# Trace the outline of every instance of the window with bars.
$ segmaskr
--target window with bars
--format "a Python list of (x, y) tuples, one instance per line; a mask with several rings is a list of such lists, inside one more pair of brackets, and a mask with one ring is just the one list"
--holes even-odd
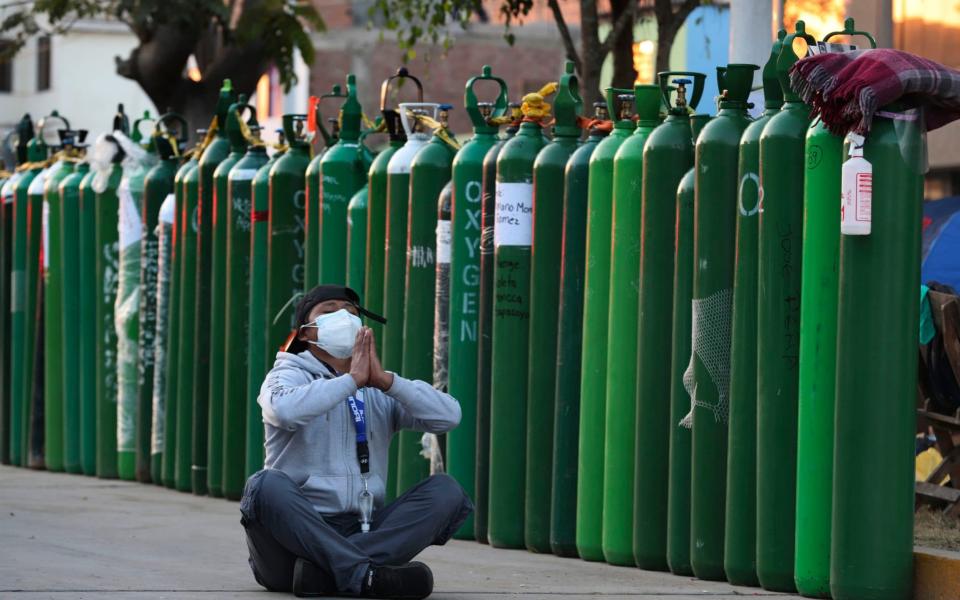
[(13, 56), (5, 56), (11, 49), (12, 43), (8, 40), (0, 40), (0, 93), (12, 93), (13, 84)]
[(37, 91), (48, 91), (51, 87), (51, 40), (50, 36), (42, 36), (37, 39)]

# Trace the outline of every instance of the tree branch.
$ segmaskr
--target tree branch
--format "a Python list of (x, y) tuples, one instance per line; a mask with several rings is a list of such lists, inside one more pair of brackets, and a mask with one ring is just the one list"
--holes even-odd
[[(614, 24), (611, 30), (601, 44), (600, 49), (604, 57), (611, 51), (615, 42), (627, 27), (632, 23), (637, 10), (638, 3), (635, 1), (630, 4), (629, 8), (621, 13)], [(692, 0), (696, 2), (699, 0)]]
[(677, 33), (691, 12), (701, 4), (701, 0), (683, 0), (675, 12), (673, 9), (673, 2), (670, 0), (655, 0), (654, 7), (654, 11), (658, 24), (659, 31), (669, 31), (673, 36)]
[(263, 43), (255, 42), (240, 46), (233, 44), (226, 46), (203, 74), (203, 80), (209, 84), (219, 89), (223, 79), (230, 78), (235, 88), (241, 93), (251, 93), (255, 88), (258, 80), (268, 65), (264, 52)]
[(116, 58), (116, 70), (119, 75), (137, 82), (158, 107), (168, 104), (167, 98), (177, 91), (169, 88), (169, 82), (180, 79), (184, 67), (197, 42), (198, 34), (197, 30), (188, 30), (176, 25), (161, 25), (156, 28), (150, 40), (133, 49), (126, 59)]
[(581, 60), (569, 29), (563, 16), (562, 11), (557, 0), (548, 0), (548, 4), (553, 14), (563, 41), (568, 59), (574, 62), (577, 71), (581, 72)]
[(676, 31), (680, 28), (687, 18), (697, 7), (701, 5), (701, 0), (684, 0), (684, 1), (674, 15), (674, 22), (676, 25)]

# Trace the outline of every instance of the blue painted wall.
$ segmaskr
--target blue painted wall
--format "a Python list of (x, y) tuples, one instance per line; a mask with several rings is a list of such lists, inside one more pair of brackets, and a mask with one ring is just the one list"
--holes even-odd
[(729, 9), (725, 6), (700, 6), (692, 12), (685, 22), (686, 33), (685, 38), (685, 70), (706, 73), (707, 77), (704, 93), (697, 110), (698, 113), (716, 114), (715, 100), (719, 93), (717, 88), (716, 67), (726, 65), (728, 61), (729, 37)]

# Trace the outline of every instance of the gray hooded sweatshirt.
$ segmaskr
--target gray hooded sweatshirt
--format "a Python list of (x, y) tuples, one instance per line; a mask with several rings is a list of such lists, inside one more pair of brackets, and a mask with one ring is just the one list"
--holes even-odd
[(321, 514), (359, 513), (358, 496), (363, 487), (356, 451), (356, 431), (348, 400), (351, 395), (359, 394), (365, 402), (365, 416), (370, 457), (369, 490), (374, 495), (376, 508), (383, 507), (390, 440), (401, 429), (433, 433), (443, 433), (455, 428), (461, 420), (461, 407), (455, 399), (422, 381), (409, 380), (394, 374), (393, 386), (385, 393), (371, 386), (358, 390), (350, 374), (336, 375), (307, 350), (297, 354), (278, 352), (274, 365), (262, 384), (258, 398), (265, 426), (265, 468), (279, 469), (291, 477)]

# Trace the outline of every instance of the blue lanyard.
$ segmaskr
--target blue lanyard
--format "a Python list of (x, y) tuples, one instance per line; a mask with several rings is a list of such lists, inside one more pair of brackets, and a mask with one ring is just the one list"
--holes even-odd
[(359, 389), (356, 396), (350, 395), (347, 400), (354, 420), (356, 432), (357, 456), (360, 468), (361, 474), (365, 474), (369, 472), (369, 462), (370, 456), (366, 433), (365, 410), (365, 402)]
[(366, 432), (365, 411), (365, 402), (361, 394), (357, 393), (358, 397), (352, 396), (348, 397), (348, 400), (355, 424), (357, 443), (367, 442)]

